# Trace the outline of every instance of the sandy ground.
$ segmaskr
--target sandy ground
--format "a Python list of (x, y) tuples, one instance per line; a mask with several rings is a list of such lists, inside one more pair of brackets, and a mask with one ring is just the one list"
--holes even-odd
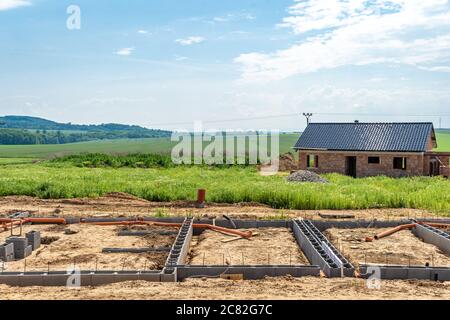
[(306, 210), (278, 210), (262, 205), (250, 203), (230, 205), (226, 204), (208, 204), (205, 209), (197, 209), (192, 202), (182, 201), (169, 203), (159, 202), (151, 202), (123, 193), (113, 193), (99, 198), (65, 199), (51, 200), (20, 196), (0, 197), (0, 216), (20, 211), (27, 211), (36, 216), (71, 216), (94, 217), (105, 217), (110, 216), (123, 217), (161, 215), (182, 216), (191, 215), (196, 217), (219, 218), (224, 214), (237, 218), (248, 219), (288, 219), (298, 217), (310, 219), (321, 219), (318, 214), (329, 214), (342, 213), (355, 215), (355, 219), (372, 219), (385, 220), (403, 218), (431, 218), (437, 216), (424, 210), (406, 209), (387, 209), (353, 210), (343, 211), (321, 210), (310, 211)]
[(411, 231), (407, 230), (402, 231), (385, 238), (371, 242), (360, 241), (368, 236), (372, 236), (389, 229), (364, 229), (329, 229), (324, 232), (335, 246), (356, 266), (361, 263), (394, 264), (424, 266), (427, 262), (432, 266), (441, 266), (450, 267), (450, 256), (446, 255), (435, 246), (430, 244), (425, 243), (415, 236)]
[(223, 243), (222, 240), (230, 239), (230, 237), (213, 231), (207, 230), (193, 240), (190, 255), (190, 264), (197, 265), (253, 264), (258, 265), (262, 264), (295, 265), (293, 264), (301, 265), (310, 264), (299, 248), (292, 233), (286, 228), (262, 228), (250, 230), (258, 235), (248, 240), (244, 239)]
[[(440, 283), (425, 281), (383, 281), (381, 290), (368, 290), (364, 280), (348, 278), (342, 279), (330, 279), (310, 277), (296, 279), (284, 277), (253, 281), (230, 281), (218, 279), (191, 279), (181, 283), (127, 282), (92, 288), (88, 287), (75, 290), (58, 287), (36, 287), (16, 288), (0, 285), (0, 299), (188, 299), (397, 299), (450, 299), (450, 282)], [(204, 209), (196, 209), (192, 202), (154, 203), (119, 193), (95, 199), (76, 199), (46, 200), (27, 197), (0, 197), (0, 217), (19, 211), (27, 211), (36, 216), (124, 217), (143, 216), (181, 216), (192, 215), (196, 217), (221, 218), (223, 214), (239, 219), (289, 219), (297, 217), (320, 220), (319, 214), (354, 214), (356, 219), (368, 219), (389, 220), (401, 218), (430, 218), (435, 216), (423, 210), (401, 209), (383, 209), (340, 211), (322, 210), (318, 211), (278, 210), (256, 204), (240, 204), (232, 205), (210, 204)], [(79, 233), (66, 235), (62, 226), (26, 226), (24, 231), (41, 230), (43, 237), (58, 237), (58, 240), (42, 247), (27, 259), (27, 270), (47, 270), (50, 262), (50, 270), (65, 268), (74, 264), (85, 269), (114, 269), (130, 268), (143, 269), (160, 268), (166, 258), (166, 254), (150, 254), (101, 254), (102, 247), (136, 247), (171, 244), (173, 239), (130, 237), (116, 237), (117, 228), (71, 225), (69, 228)], [(226, 249), (231, 255), (232, 264), (242, 262), (242, 251), (247, 251), (244, 255), (244, 263), (258, 263), (261, 255), (261, 263), (267, 263), (268, 255), (271, 263), (304, 263), (306, 259), (295, 244), (289, 232), (278, 234), (276, 242), (272, 241), (271, 230), (257, 231), (261, 233), (251, 241), (241, 240), (225, 244), (220, 241), (229, 236), (207, 232), (193, 248), (192, 262), (202, 264), (204, 249), (206, 263), (223, 263), (223, 254), (217, 253)], [(413, 244), (398, 242), (395, 237), (403, 237), (402, 233), (389, 238), (386, 250), (389, 257), (396, 255), (408, 257), (426, 245), (416, 238)], [(347, 239), (340, 241), (345, 253), (357, 261), (364, 261), (360, 252), (378, 251), (383, 239), (376, 243), (363, 243)], [(424, 264), (437, 249), (433, 246), (420, 256), (418, 263)], [(24, 270), (22, 261), (7, 264), (8, 269)], [(363, 229), (360, 234), (353, 235), (354, 239), (374, 234), (371, 230)], [(448, 258), (435, 254), (436, 265), (440, 260), (448, 266)], [(352, 230), (336, 230), (336, 238), (341, 231), (348, 233)], [(0, 242), (5, 237), (9, 233), (0, 233)], [(386, 262), (383, 253), (380, 262)], [(289, 254), (291, 247), (293, 253), (289, 259)]]
[[(171, 247), (176, 236), (164, 236), (156, 235), (141, 237), (128, 236), (124, 237), (117, 236), (117, 232), (120, 227), (79, 225), (61, 226), (35, 225), (23, 227), (23, 234), (32, 230), (41, 231), (41, 236), (44, 240), (49, 238), (58, 239), (49, 244), (43, 245), (24, 260), (6, 263), (6, 271), (23, 271), (25, 267), (27, 271), (64, 270), (74, 265), (85, 270), (103, 270), (142, 269), (161, 269), (167, 258), (168, 253), (144, 253), (140, 254), (122, 253), (101, 253), (103, 248), (135, 248), (158, 246)], [(0, 233), (0, 243), (4, 242), (5, 238), (10, 235), (10, 231)], [(66, 235), (64, 229), (69, 229), (76, 232), (76, 234)], [(16, 228), (13, 232), (19, 232)]]
[(270, 278), (258, 281), (233, 281), (218, 279), (192, 279), (179, 283), (128, 282), (98, 287), (85, 287), (78, 290), (56, 287), (37, 287), (13, 288), (0, 284), (0, 299), (59, 299), (83, 300), (102, 299), (132, 300), (195, 299), (211, 300), (220, 299), (256, 300), (273, 299), (312, 299), (319, 300), (330, 299), (334, 300), (349, 299), (355, 300), (362, 299), (397, 299), (401, 300), (422, 299), (429, 299), (450, 300), (450, 282), (443, 283), (424, 281), (382, 281), (380, 290), (367, 289), (365, 280), (360, 279), (340, 278), (336, 279), (316, 278), (312, 277), (296, 278), (282, 277), (284, 278)]

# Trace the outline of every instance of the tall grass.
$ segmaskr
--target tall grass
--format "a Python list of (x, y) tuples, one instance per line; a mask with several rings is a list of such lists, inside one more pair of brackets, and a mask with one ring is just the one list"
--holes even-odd
[(116, 155), (97, 153), (84, 153), (86, 154), (70, 155), (61, 157), (51, 160), (51, 163), (67, 163), (72, 164), (78, 167), (85, 167), (96, 168), (103, 167), (120, 168), (124, 167), (141, 168), (159, 168), (161, 167), (166, 168), (175, 167), (169, 155), (151, 154), (140, 154)]
[(0, 166), (0, 196), (13, 195), (23, 195), (52, 198), (93, 197), (103, 195), (109, 192), (126, 192), (153, 201), (195, 200), (197, 188), (207, 188), (207, 201), (223, 203), (256, 202), (269, 205), (275, 208), (294, 209), (355, 209), (378, 208), (417, 208), (430, 210), (436, 212), (450, 213), (450, 183), (448, 179), (421, 177), (396, 179), (383, 177), (356, 179), (335, 174), (325, 175), (331, 184), (289, 183), (281, 176), (262, 177), (254, 167), (227, 167), (223, 168), (196, 166), (151, 169), (135, 168), (92, 168), (78, 167), (64, 163), (32, 164), (5, 166)]
[[(71, 164), (78, 167), (99, 168), (109, 167), (114, 168), (121, 168), (125, 167), (136, 168), (172, 168), (176, 166), (173, 162), (170, 155), (152, 154), (137, 153), (133, 154), (115, 155), (99, 153), (82, 153), (84, 154), (62, 156), (49, 161), (53, 164)], [(243, 164), (238, 164), (238, 158), (235, 155), (233, 160), (236, 166), (251, 166), (249, 156), (247, 153), (242, 159), (239, 159)], [(224, 152), (222, 164), (212, 165), (218, 167), (229, 167), (228, 163), (230, 159), (227, 159), (227, 155)], [(196, 163), (202, 163), (206, 166), (204, 159), (198, 158), (197, 159), (192, 155), (190, 158), (191, 164)]]

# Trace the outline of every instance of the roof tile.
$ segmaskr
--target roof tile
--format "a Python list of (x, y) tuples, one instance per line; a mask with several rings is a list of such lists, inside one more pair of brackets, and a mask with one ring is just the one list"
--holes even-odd
[(311, 123), (305, 130), (294, 147), (294, 149), (317, 149), (334, 150), (357, 151), (384, 151), (423, 152), (427, 151), (428, 139), (433, 129), (433, 123)]

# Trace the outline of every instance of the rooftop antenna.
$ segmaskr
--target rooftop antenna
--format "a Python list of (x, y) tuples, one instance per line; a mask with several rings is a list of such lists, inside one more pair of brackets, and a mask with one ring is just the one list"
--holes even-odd
[(303, 116), (306, 117), (307, 123), (307, 125), (309, 125), (311, 121), (312, 120), (310, 120), (313, 115), (312, 113), (303, 113)]

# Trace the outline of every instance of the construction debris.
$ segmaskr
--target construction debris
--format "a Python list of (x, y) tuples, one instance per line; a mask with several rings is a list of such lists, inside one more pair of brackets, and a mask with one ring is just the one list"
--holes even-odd
[(298, 163), (294, 157), (295, 156), (291, 153), (286, 153), (280, 156), (279, 165), (279, 171), (293, 171), (298, 170)]
[(319, 175), (313, 172), (304, 170), (300, 170), (293, 173), (287, 177), (287, 181), (292, 182), (303, 182), (322, 183), (329, 183), (329, 181), (323, 178)]

